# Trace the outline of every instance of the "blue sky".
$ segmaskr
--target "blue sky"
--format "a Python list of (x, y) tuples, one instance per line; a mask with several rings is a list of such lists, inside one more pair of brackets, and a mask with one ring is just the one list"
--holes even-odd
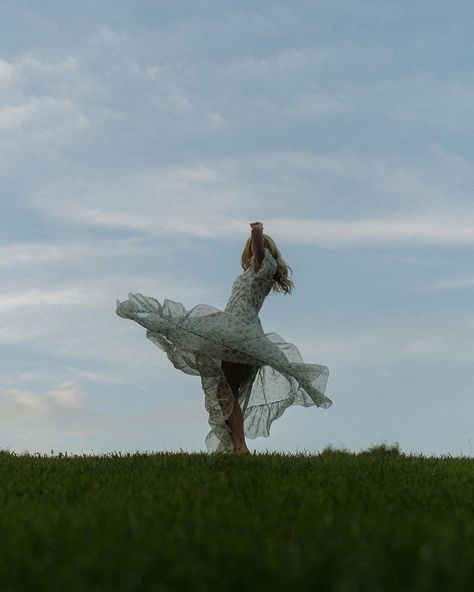
[(428, 454), (470, 454), (474, 431), (474, 275), (472, 264), (474, 241), (474, 92), (472, 27), (474, 8), (471, 2), (337, 0), (280, 2), (83, 1), (79, 3), (3, 1), (0, 43), (0, 365), (0, 448), (22, 451), (205, 450), (204, 438), (209, 430), (199, 379), (179, 373), (145, 336), (142, 327), (115, 316), (115, 299), (125, 299), (129, 291), (180, 301), (188, 308), (202, 302), (224, 308), (252, 220), (261, 220), (293, 269), (294, 295), (269, 295), (260, 315), (264, 328), (297, 345), (306, 361), (328, 365), (330, 372), (327, 393), (335, 403), (330, 409), (291, 408), (273, 425), (271, 437), (248, 441), (253, 450), (318, 451), (328, 445), (357, 450), (382, 442), (398, 442), (404, 451)]

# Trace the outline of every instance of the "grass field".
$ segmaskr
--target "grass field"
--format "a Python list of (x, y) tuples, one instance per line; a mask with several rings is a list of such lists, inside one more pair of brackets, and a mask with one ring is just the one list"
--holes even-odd
[(17, 455), (0, 451), (0, 591), (144, 590), (243, 591), (273, 590), (363, 592), (472, 590), (474, 586), (474, 461), (466, 458), (428, 458), (400, 455), (397, 450), (383, 447), (358, 454), (327, 450), (318, 455), (257, 454), (246, 456), (173, 453), (94, 456), (57, 456)]

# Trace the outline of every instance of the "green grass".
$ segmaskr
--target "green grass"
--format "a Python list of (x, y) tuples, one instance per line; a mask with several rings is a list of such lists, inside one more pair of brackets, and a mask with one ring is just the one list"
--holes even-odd
[(400, 455), (396, 449), (379, 448), (360, 454), (329, 450), (317, 455), (258, 454), (246, 456), (175, 453), (92, 456), (47, 456), (0, 453), (0, 591), (151, 590), (235, 591), (324, 590), (343, 592), (440, 591), (471, 590), (474, 580), (474, 461), (466, 458), (428, 458)]

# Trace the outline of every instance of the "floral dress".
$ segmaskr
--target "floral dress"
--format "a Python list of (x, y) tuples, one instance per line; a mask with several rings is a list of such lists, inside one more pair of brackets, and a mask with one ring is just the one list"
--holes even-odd
[(184, 373), (200, 376), (211, 429), (205, 440), (208, 452), (233, 452), (233, 446), (229, 427), (225, 421), (231, 414), (234, 402), (234, 396), (222, 370), (222, 361), (242, 363), (249, 366), (247, 377), (241, 385), (238, 398), (243, 412), (245, 437), (252, 438), (269, 435), (272, 422), (279, 418), (289, 405), (328, 407), (333, 403), (324, 394), (329, 372), (326, 366), (304, 363), (296, 346), (287, 342), (275, 333), (264, 333), (258, 314), (270, 290), (277, 263), (266, 247), (261, 267), (255, 272), (253, 257), (249, 268), (235, 280), (228, 303), (223, 311), (206, 304), (199, 304), (188, 311), (181, 303), (167, 299), (161, 304), (154, 298), (130, 293), (127, 301), (117, 301), (117, 315), (134, 320), (147, 329), (146, 336), (166, 353), (172, 364)]

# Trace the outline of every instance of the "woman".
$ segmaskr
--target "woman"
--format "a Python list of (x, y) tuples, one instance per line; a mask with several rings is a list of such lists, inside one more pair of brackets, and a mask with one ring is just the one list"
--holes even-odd
[(262, 222), (251, 223), (251, 235), (246, 243), (241, 259), (244, 271), (234, 282), (231, 295), (224, 311), (203, 303), (187, 311), (182, 304), (166, 299), (162, 306), (156, 299), (137, 294), (129, 294), (129, 299), (123, 302), (117, 301), (117, 315), (136, 321), (147, 329), (147, 337), (163, 350), (176, 368), (186, 373), (200, 376), (211, 428), (206, 438), (208, 452), (233, 452), (239, 454), (249, 454), (245, 439), (269, 435), (271, 423), (282, 415), (289, 405), (329, 407), (333, 402), (324, 395), (328, 374), (327, 367), (315, 364), (305, 364), (297, 348), (274, 333), (264, 334), (258, 314), (269, 291), (291, 293), (293, 283), (288, 276), (289, 268), (271, 237), (263, 233)]

